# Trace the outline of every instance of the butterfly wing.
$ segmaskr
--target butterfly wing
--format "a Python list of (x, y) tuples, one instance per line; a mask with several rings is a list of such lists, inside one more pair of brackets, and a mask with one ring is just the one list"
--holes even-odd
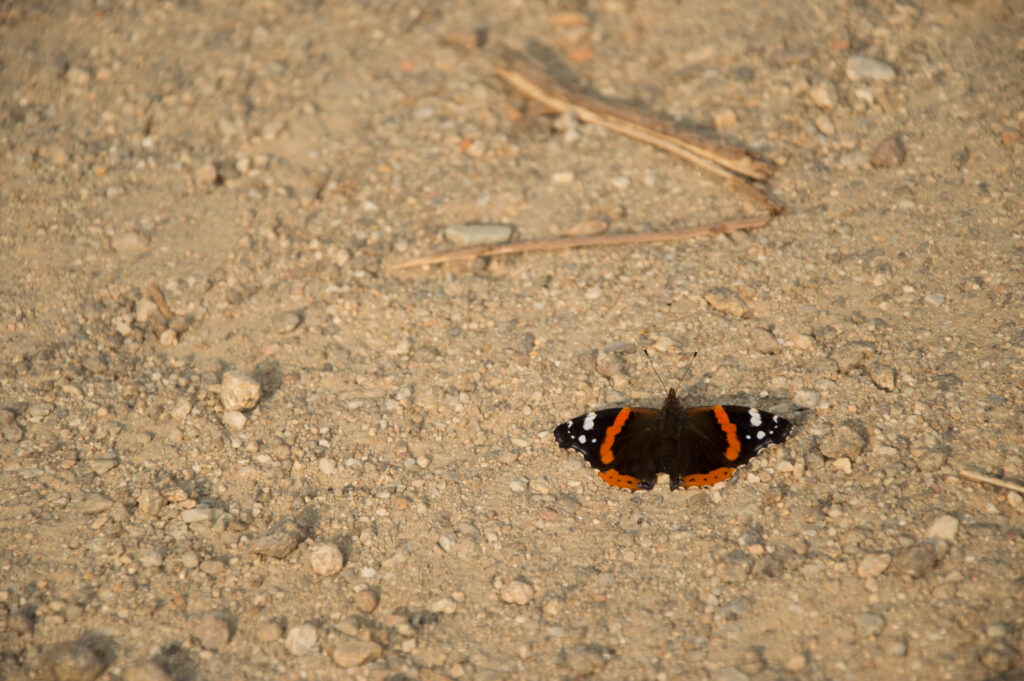
[(791, 422), (780, 416), (748, 407), (718, 405), (686, 409), (683, 428), (689, 432), (680, 433), (678, 469), (670, 473), (672, 488), (683, 487), (709, 486), (730, 478), (738, 467), (746, 463), (768, 445), (785, 442), (792, 428)]
[(600, 477), (610, 485), (634, 490), (652, 488), (656, 480), (657, 474), (654, 452), (659, 443), (659, 410), (627, 407), (594, 411), (561, 424), (554, 429), (555, 441), (563, 448), (571, 448), (580, 452), (588, 463), (600, 472)]

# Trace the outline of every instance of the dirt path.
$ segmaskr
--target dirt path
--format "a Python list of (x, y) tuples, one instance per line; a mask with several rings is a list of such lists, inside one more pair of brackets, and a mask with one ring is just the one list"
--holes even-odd
[[(1024, 672), (1024, 501), (1021, 494), (959, 478), (962, 467), (1024, 481), (1024, 227), (1022, 206), (1024, 7), (1019, 2), (885, 3), (558, 2), (6, 2), (0, 13), (0, 678), (121, 679), (578, 679), (1021, 679)], [(638, 105), (759, 152), (777, 166), (771, 189), (793, 209), (758, 232), (671, 244), (545, 253), (390, 273), (387, 263), (448, 248), (444, 228), (469, 222), (514, 225), (513, 240), (556, 237), (587, 220), (616, 232), (677, 229), (757, 213), (750, 199), (664, 152), (528, 104), (496, 75), (488, 54), (500, 42), (555, 57), (588, 91)], [(667, 381), (683, 374), (689, 352), (700, 353), (681, 390), (689, 404), (742, 403), (792, 419), (795, 432), (719, 487), (670, 493), (664, 479), (649, 493), (613, 489), (552, 439), (553, 426), (601, 405), (656, 405), (664, 395), (638, 348), (649, 347)]]

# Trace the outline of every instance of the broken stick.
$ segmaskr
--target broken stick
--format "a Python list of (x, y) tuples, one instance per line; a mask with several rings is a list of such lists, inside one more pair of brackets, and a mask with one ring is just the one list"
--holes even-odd
[(726, 234), (742, 230), (752, 230), (765, 226), (771, 219), (770, 215), (732, 220), (703, 226), (663, 232), (614, 234), (567, 237), (465, 248), (433, 255), (415, 258), (391, 265), (390, 269), (395, 270), (458, 261), (469, 261), (480, 257), (538, 251), (546, 251), (585, 247), (677, 241), (703, 236)]

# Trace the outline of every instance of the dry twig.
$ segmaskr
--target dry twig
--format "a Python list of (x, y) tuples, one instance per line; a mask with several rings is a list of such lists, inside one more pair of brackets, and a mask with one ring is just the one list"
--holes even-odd
[(959, 471), (959, 477), (969, 480), (985, 483), (1024, 494), (1024, 485), (965, 469)]
[(473, 247), (446, 252), (434, 255), (415, 258), (391, 265), (390, 269), (395, 270), (458, 261), (468, 261), (480, 257), (538, 251), (546, 251), (595, 246), (636, 244), (675, 241), (720, 234), (728, 234), (736, 231), (757, 229), (766, 225), (771, 219), (770, 215), (760, 217), (737, 219), (704, 226), (664, 232), (615, 234), (588, 236), (565, 237), (504, 244)]
[(784, 206), (751, 181), (763, 181), (771, 176), (773, 168), (747, 151), (691, 133), (677, 130), (668, 121), (637, 108), (600, 99), (556, 82), (523, 54), (508, 47), (499, 47), (498, 52), (498, 73), (524, 94), (559, 112), (572, 111), (581, 121), (602, 126), (614, 131), (648, 143), (677, 155), (705, 170), (729, 181), (750, 194), (774, 214), (784, 212)]

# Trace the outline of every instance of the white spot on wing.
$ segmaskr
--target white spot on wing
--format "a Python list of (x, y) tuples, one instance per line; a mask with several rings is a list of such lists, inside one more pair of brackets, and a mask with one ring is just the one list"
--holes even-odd
[(750, 420), (750, 425), (754, 427), (759, 427), (762, 423), (761, 415), (758, 410), (751, 408), (748, 413)]
[(765, 435), (764, 431), (759, 430), (756, 434), (757, 439), (760, 440), (764, 439)]
[(582, 434), (578, 436), (578, 442), (582, 444), (586, 443), (587, 438), (586, 437), (586, 436)]
[(583, 430), (586, 431), (593, 429), (596, 417), (596, 412), (592, 412), (587, 414), (584, 420), (583, 425)]

